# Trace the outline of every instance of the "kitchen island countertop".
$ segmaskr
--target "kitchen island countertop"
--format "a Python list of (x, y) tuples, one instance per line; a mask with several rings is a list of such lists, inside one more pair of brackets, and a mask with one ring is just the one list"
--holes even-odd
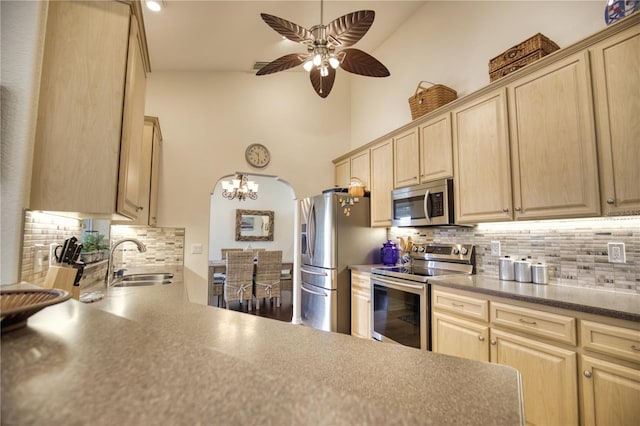
[(26, 327), (2, 335), (2, 424), (125, 424), (130, 425), (163, 424), (451, 424), (523, 424), (520, 374), (512, 368), (436, 354), (402, 346), (365, 340), (346, 335), (321, 331), (302, 326), (188, 302), (180, 272), (171, 285), (113, 289), (100, 301), (87, 305), (72, 300), (44, 309), (30, 318)]

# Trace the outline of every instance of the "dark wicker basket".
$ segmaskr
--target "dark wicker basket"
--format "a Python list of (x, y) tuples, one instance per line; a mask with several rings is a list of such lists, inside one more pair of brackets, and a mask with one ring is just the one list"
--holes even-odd
[(539, 33), (526, 40), (500, 54), (489, 61), (489, 69), (490, 81), (496, 80), (559, 49), (558, 45), (547, 37)]
[[(421, 81), (418, 85), (414, 95), (408, 99), (412, 116), (412, 121), (456, 99), (458, 95), (456, 91), (444, 85), (431, 83), (427, 81)], [(427, 87), (423, 86), (423, 83), (427, 83), (432, 85), (432, 87)]]
[(58, 289), (18, 289), (14, 290), (4, 290), (0, 291), (0, 300), (1, 322), (2, 332), (13, 330), (25, 326), (28, 318), (45, 307), (68, 300), (72, 296), (69, 292)]

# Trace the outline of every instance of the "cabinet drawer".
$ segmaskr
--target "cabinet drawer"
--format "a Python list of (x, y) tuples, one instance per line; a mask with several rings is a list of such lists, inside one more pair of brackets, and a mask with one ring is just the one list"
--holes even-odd
[(361, 291), (370, 292), (371, 287), (370, 282), (370, 275), (366, 273), (356, 272), (352, 272), (351, 281), (352, 289)]
[(506, 304), (495, 302), (491, 302), (491, 321), (494, 326), (502, 326), (526, 332), (529, 334), (576, 345), (576, 322), (575, 318)]
[(483, 321), (488, 321), (488, 301), (471, 297), (464, 296), (439, 290), (434, 290), (432, 295), (433, 307), (435, 308), (457, 313), (459, 315)]
[(580, 322), (581, 340), (583, 348), (610, 355), (627, 360), (636, 362), (640, 362), (640, 331), (616, 326), (607, 325), (584, 320)]

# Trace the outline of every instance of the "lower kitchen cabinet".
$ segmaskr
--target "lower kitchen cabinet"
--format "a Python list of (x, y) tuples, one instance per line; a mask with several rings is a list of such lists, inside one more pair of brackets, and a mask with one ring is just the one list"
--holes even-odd
[(367, 339), (371, 339), (371, 293), (370, 274), (359, 271), (351, 271), (351, 305), (352, 309), (351, 316), (351, 334), (354, 336)]
[(635, 425), (640, 417), (640, 325), (626, 321), (545, 307), (539, 310), (537, 304), (510, 300), (461, 290), (432, 286), (432, 351), (470, 359), (494, 362), (516, 368), (522, 375), (525, 416), (526, 423), (540, 425)]
[(432, 348), (433, 352), (456, 356), (469, 359), (481, 361), (489, 361), (489, 326), (476, 323), (438, 312), (434, 312), (432, 316)]
[(637, 425), (640, 418), (640, 370), (586, 356), (581, 358), (582, 376), (583, 424), (588, 426), (593, 425)]
[(575, 351), (564, 349), (560, 347), (540, 342), (530, 338), (491, 328), (491, 361), (496, 363), (510, 366), (519, 370), (522, 376), (525, 413), (526, 424), (543, 425), (578, 425), (577, 355)]

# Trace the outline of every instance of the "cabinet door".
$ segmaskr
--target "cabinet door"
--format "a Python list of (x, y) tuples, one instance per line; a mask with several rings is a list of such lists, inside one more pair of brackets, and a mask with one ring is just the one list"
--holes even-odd
[(591, 48), (595, 103), (597, 113), (601, 184), (604, 214), (640, 214), (640, 133), (638, 122), (640, 114), (640, 29), (637, 25)]
[[(148, 221), (150, 226), (157, 226), (158, 197), (159, 187), (159, 173), (161, 161), (161, 147), (162, 137), (159, 123), (156, 118), (153, 124), (152, 152), (151, 165), (151, 173), (149, 195), (149, 219)], [(148, 125), (145, 122), (145, 129)]]
[(114, 213), (117, 193), (118, 172), (130, 14), (129, 5), (117, 2), (82, 2), (57, 1), (49, 2), (40, 87), (32, 172), (30, 208), (36, 210), (63, 211), (110, 214)]
[(418, 184), (419, 182), (419, 135), (418, 128), (416, 128), (394, 137), (394, 187), (397, 188)]
[(350, 180), (350, 159), (348, 158), (343, 160), (336, 164), (334, 169), (335, 175), (335, 183), (336, 187), (343, 188), (348, 187)]
[(590, 78), (587, 53), (583, 52), (566, 58), (509, 85), (508, 89), (515, 219), (535, 219), (600, 215), (600, 205), (595, 135)]
[(613, 363), (607, 362), (586, 356), (582, 356), (582, 375), (581, 373), (584, 424), (588, 426), (595, 425), (636, 425), (640, 419), (640, 370), (630, 368)]
[(371, 226), (391, 226), (391, 212), (392, 208), (391, 197), (391, 193), (393, 189), (393, 149), (392, 140), (390, 139), (375, 146), (370, 149), (371, 167), (370, 187), (371, 191)]
[(117, 213), (135, 220), (139, 214), (149, 215), (140, 199), (141, 189), (143, 183), (142, 169), (145, 162), (143, 156), (143, 138), (146, 80), (146, 72), (144, 65), (142, 42), (138, 29), (137, 20), (132, 15), (130, 30), (129, 48), (126, 77), (120, 160), (120, 171), (118, 183)]
[(543, 425), (578, 425), (577, 361), (575, 352), (491, 328), (491, 361), (499, 364), (508, 365), (520, 371), (522, 377), (525, 413), (526, 424)]
[(362, 181), (363, 185), (367, 188), (369, 188), (370, 182), (370, 164), (369, 160), (370, 158), (369, 151), (368, 149), (354, 155), (350, 159), (350, 174), (349, 181), (352, 177), (356, 177)]
[(441, 353), (479, 361), (489, 361), (489, 326), (472, 322), (459, 318), (434, 311), (433, 315), (432, 336), (433, 352)]
[(420, 126), (420, 132), (419, 136), (420, 142), (420, 181), (424, 183), (430, 181), (440, 179), (449, 178), (453, 176), (453, 160), (451, 130), (450, 114), (448, 113)]
[(456, 217), (457, 223), (471, 223), (512, 220), (511, 178), (506, 111), (506, 97), (504, 89), (501, 89), (453, 111), (452, 120), (454, 156), (454, 172), (457, 182), (454, 188)]
[(351, 301), (352, 308), (351, 317), (351, 334), (357, 337), (371, 339), (371, 307), (370, 305), (371, 295), (370, 274), (353, 271), (351, 279), (352, 286)]

